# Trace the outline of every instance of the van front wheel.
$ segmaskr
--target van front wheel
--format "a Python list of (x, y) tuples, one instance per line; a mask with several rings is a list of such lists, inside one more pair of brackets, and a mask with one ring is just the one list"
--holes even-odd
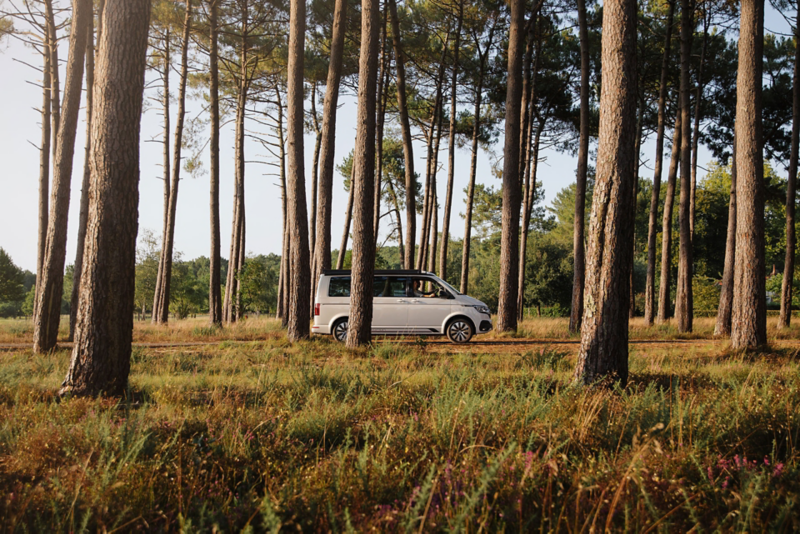
[(474, 329), (470, 321), (464, 318), (456, 318), (449, 323), (446, 329), (446, 334), (450, 341), (457, 344), (468, 343), (474, 335)]
[(348, 319), (344, 318), (337, 321), (334, 325), (332, 331), (334, 339), (340, 342), (345, 342), (347, 337), (348, 327)]

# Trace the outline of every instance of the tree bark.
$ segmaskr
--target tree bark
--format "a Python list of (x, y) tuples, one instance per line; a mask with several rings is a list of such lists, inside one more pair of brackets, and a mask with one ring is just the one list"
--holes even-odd
[(459, 9), (453, 55), (453, 68), (451, 86), (450, 118), (448, 146), (448, 176), (443, 219), (439, 263), (439, 278), (447, 280), (447, 259), (449, 240), (449, 234), (455, 171), (455, 147), (457, 108), (457, 88), (460, 41), (463, 19), (463, 2), (459, 2)]
[(395, 0), (388, 0), (395, 53), (397, 93), (398, 105), (403, 142), (405, 174), (406, 200), (406, 245), (404, 263), (405, 268), (413, 269), (416, 249), (415, 239), (416, 233), (416, 202), (415, 193), (416, 189), (414, 169), (412, 136), (410, 127), (406, 91), (405, 68), (405, 56), (400, 37), (399, 20)]
[(185, 104), (188, 75), (188, 52), (191, 28), (192, 7), (191, 0), (186, 0), (185, 14), (181, 47), (181, 69), (179, 85), (177, 120), (174, 134), (171, 187), (169, 195), (169, 206), (167, 224), (165, 235), (166, 239), (162, 244), (162, 253), (161, 260), (164, 266), (159, 270), (162, 278), (160, 284), (160, 293), (156, 293), (157, 306), (154, 306), (153, 322), (157, 324), (167, 324), (169, 316), (171, 282), (177, 203), (181, 169), (182, 140), (186, 108)]
[(58, 56), (58, 42), (54, 11), (53, 10), (53, 0), (44, 0), (45, 7), (46, 29), (48, 33), (48, 43), (50, 55), (50, 87), (51, 109), (52, 133), (52, 139), (51, 148), (53, 157), (55, 159), (58, 145), (58, 135), (61, 122), (60, 70), (60, 66)]
[(641, 146), (645, 107), (644, 99), (640, 96), (637, 114), (637, 120), (635, 144), (635, 153), (636, 161), (634, 177), (634, 185), (632, 191), (633, 227), (633, 234), (631, 240), (631, 263), (629, 283), (630, 288), (629, 303), (629, 319), (634, 318), (636, 310), (635, 299), (635, 282), (634, 278), (636, 245), (635, 222), (638, 209), (638, 199), (639, 177)]
[(703, 89), (704, 85), (702, 80), (708, 41), (708, 29), (709, 25), (708, 6), (704, 4), (703, 11), (703, 38), (700, 57), (697, 74), (697, 82), (694, 113), (694, 121), (692, 139), (691, 182), (690, 215), (690, 234), (693, 241), (694, 236), (695, 220), (696, 190), (696, 180), (698, 155), (700, 120), (700, 106), (703, 94)]
[(628, 335), (629, 277), (633, 214), (630, 204), (637, 160), (635, 150), (637, 80), (636, 51), (637, 0), (605, 0), (603, 7), (602, 58), (602, 78), (597, 175), (590, 218), (586, 270), (586, 285), (581, 344), (574, 380), (585, 385), (606, 379), (618, 382), (624, 387), (628, 376)]
[(53, 179), (48, 220), (47, 243), (37, 297), (34, 328), (34, 352), (40, 353), (49, 351), (55, 347), (57, 341), (63, 291), (64, 262), (65, 263), (70, 193), (76, 132), (80, 108), (87, 34), (92, 16), (92, 4), (90, 0), (73, 0), (73, 19), (69, 41), (69, 50), (64, 97), (64, 112), (60, 117), (61, 123), (58, 129), (56, 154), (54, 160)]
[(523, 213), (522, 232), (520, 239), (519, 270), (518, 275), (518, 292), (517, 309), (518, 321), (523, 321), (524, 315), (525, 271), (528, 235), (535, 195), (536, 185), (536, 178), (538, 167), (538, 159), (541, 136), (545, 123), (544, 116), (539, 122), (534, 139), (531, 161), (528, 172), (526, 176), (525, 195), (522, 206)]
[(336, 127), (336, 114), (338, 103), (346, 25), (346, 0), (336, 0), (335, 4), (331, 46), (331, 53), (326, 85), (326, 93), (324, 102), (321, 149), (321, 157), (322, 165), (319, 182), (319, 195), (317, 207), (317, 234), (315, 246), (315, 267), (314, 280), (318, 280), (322, 269), (329, 269), (331, 265), (331, 215), (333, 195), (334, 158)]
[(667, 81), (672, 33), (672, 27), (675, 4), (675, 0), (670, 0), (667, 18), (667, 23), (662, 62), (659, 91), (655, 165), (649, 215), (647, 261), (647, 276), (645, 292), (645, 321), (647, 325), (653, 325), (655, 313), (655, 284), (657, 221), (660, 198), (662, 169), (664, 141), (666, 99), (667, 91)]
[(360, 52), (357, 129), (354, 162), (354, 180), (351, 187), (354, 191), (352, 273), (350, 308), (348, 321), (347, 348), (355, 348), (369, 343), (371, 339), (371, 326), (373, 311), (373, 279), (375, 256), (375, 246), (373, 230), (375, 152), (376, 106), (376, 92), (378, 68), (380, 0), (362, 0), (361, 48)]
[(733, 155), (731, 162), (731, 185), (724, 265), (719, 306), (716, 319), (714, 336), (729, 336), (731, 332), (732, 311), (734, 282), (734, 270), (736, 247), (736, 196), (737, 184), (736, 161), (736, 143), (734, 139)]
[(209, 324), (222, 326), (221, 261), (220, 188), (220, 158), (219, 135), (220, 130), (218, 46), (219, 28), (218, 22), (219, 0), (211, 0), (209, 16), (210, 36), (210, 52), (209, 63), (210, 137), (209, 141), (210, 159), (210, 228), (211, 238), (209, 286)]
[(164, 258), (169, 222), (171, 162), (170, 157), (170, 135), (171, 131), (170, 120), (170, 85), (169, 81), (171, 70), (170, 30), (168, 26), (165, 30), (162, 71), (163, 87), (163, 96), (162, 100), (163, 112), (163, 126), (164, 130), (163, 139), (162, 163), (163, 169), (163, 203), (161, 248), (157, 273), (152, 314), (152, 323), (157, 324), (160, 313), (159, 308), (161, 301), (160, 295), (162, 291), (161, 286), (163, 282), (162, 270), (164, 266)]
[(309, 297), (310, 313), (313, 314), (313, 309), (318, 278), (316, 265), (315, 252), (316, 233), (317, 223), (316, 219), (318, 199), (318, 192), (319, 162), (322, 137), (322, 133), (316, 110), (316, 82), (312, 83), (311, 106), (312, 123), (315, 131), (315, 140), (312, 164), (312, 184), (309, 229), (309, 259), (311, 263), (310, 271), (312, 278), (309, 287), (310, 292)]
[(664, 323), (669, 320), (671, 307), (670, 294), (671, 272), (671, 255), (673, 210), (678, 167), (681, 156), (681, 131), (682, 127), (681, 112), (677, 114), (673, 136), (673, 140), (670, 167), (668, 173), (667, 187), (662, 222), (662, 251), (657, 323)]
[(691, 106), (690, 97), (691, 85), (689, 68), (691, 59), (691, 46), (694, 27), (694, 13), (692, 0), (681, 0), (681, 65), (680, 88), (680, 112), (682, 117), (681, 134), (681, 155), (680, 168), (681, 174), (679, 216), (679, 259), (675, 314), (679, 333), (692, 332), (693, 317), (692, 273), (693, 269), (692, 252), (691, 220), (692, 216), (691, 209), (692, 186), (691, 179), (691, 126)]
[[(798, 72), (798, 66), (800, 62), (800, 23), (795, 29), (795, 56), (793, 78), (793, 102), (791, 147), (787, 185), (786, 214), (786, 250), (782, 284), (780, 317), (778, 323), (778, 329), (790, 327), (791, 317), (791, 309), (793, 293), (793, 280), (796, 244), (795, 227), (796, 193), (796, 182), (798, 163), (798, 147), (800, 139), (800, 76)], [(800, 0), (797, 7), (800, 13)]]
[(135, 255), (138, 208), (139, 152), (139, 128), (142, 106), (150, 0), (108, 0), (103, 15), (103, 32), (99, 42), (92, 128), (90, 208), (75, 345), (72, 354), (69, 370), (60, 393), (83, 395), (120, 395), (125, 392), (130, 368), (135, 282)]
[[(87, 33), (87, 46), (85, 54), (86, 106), (86, 137), (84, 155), (84, 168), (81, 191), (76, 257), (73, 274), (73, 285), (70, 304), (70, 319), (68, 341), (73, 341), (77, 316), (83, 263), (86, 229), (88, 218), (89, 202), (91, 146), (91, 131), (92, 127), (91, 116), (93, 105), (94, 67), (94, 31), (93, 24), (94, 14), (90, 15), (89, 27)], [(104, 0), (99, 4), (99, 19), (102, 20), (104, 5)], [(98, 37), (102, 31), (102, 27), (98, 27)], [(143, 321), (146, 310), (143, 310)]]
[[(376, 163), (374, 197), (373, 232), (376, 250), (378, 241), (381, 215), (381, 204), (383, 177), (383, 150), (384, 130), (387, 99), (387, 92), (389, 76), (388, 67), (387, 33), (388, 11), (384, 8), (381, 30), (381, 42), (380, 47), (381, 53), (380, 66), (378, 78), (377, 120), (376, 145)], [(404, 250), (401, 246), (400, 257), (404, 259)], [(398, 217), (398, 228), (402, 227)], [(399, 241), (402, 242), (402, 236)]]
[(508, 50), (508, 77), (506, 99), (505, 139), (503, 177), (503, 202), (500, 271), (500, 283), (497, 326), (498, 331), (515, 331), (517, 326), (517, 311), (519, 240), (519, 221), (521, 197), (519, 176), (520, 168), (520, 130), (523, 40), (524, 4), (521, 0), (511, 0), (511, 21)]
[(304, 98), (303, 78), (304, 74), (305, 15), (306, 11), (305, 0), (290, 0), (290, 22), (287, 99), (287, 130), (288, 152), (287, 194), (288, 217), (290, 236), (290, 267), (287, 280), (289, 284), (288, 337), (289, 341), (297, 341), (309, 337), (310, 329), (310, 267), (308, 254), (309, 246), (305, 185), (303, 128), (304, 120), (303, 102)]
[[(49, 31), (46, 30), (44, 36), (42, 81), (43, 87), (42, 120), (42, 134), (40, 152), (39, 197), (37, 260), (35, 299), (37, 301), (43, 272), (43, 266), (46, 249), (49, 208), (50, 155), (52, 138), (51, 107), (51, 70), (50, 66), (51, 54), (49, 41), (50, 37)], [(36, 321), (36, 308), (34, 305), (33, 320)]]
[(736, 252), (735, 261), (731, 345), (733, 349), (752, 348), (766, 344), (765, 254), (762, 119), (762, 81), (764, 0), (742, 0), (737, 83), (736, 133), (737, 197)]
[(581, 62), (580, 115), (580, 125), (575, 206), (573, 237), (573, 246), (574, 268), (569, 330), (572, 334), (580, 331), (583, 312), (583, 303), (585, 272), (585, 254), (584, 241), (586, 185), (588, 169), (590, 114), (589, 106), (590, 80), (590, 65), (587, 16), (585, 0), (577, 0)]
[(351, 172), (350, 188), (345, 216), (345, 223), (335, 269), (343, 269), (347, 249), (353, 212), (354, 194), (355, 167), (353, 165)]

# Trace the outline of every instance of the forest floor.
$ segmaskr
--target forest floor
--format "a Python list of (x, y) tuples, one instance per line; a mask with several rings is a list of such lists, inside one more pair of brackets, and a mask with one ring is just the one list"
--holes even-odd
[(6, 531), (152, 531), (348, 531), (631, 531), (642, 532), (707, 531), (798, 531), (800, 525), (800, 329), (777, 333), (770, 320), (770, 346), (757, 352), (733, 352), (726, 342), (712, 339), (713, 319), (696, 319), (696, 334), (680, 337), (671, 326), (648, 328), (635, 319), (631, 327), (630, 380), (625, 390), (608, 391), (571, 385), (579, 338), (567, 335), (565, 319), (528, 319), (514, 336), (491, 334), (464, 346), (428, 339), (380, 339), (369, 348), (351, 352), (326, 336), (290, 345), (276, 320), (251, 319), (224, 331), (207, 327), (204, 317), (158, 327), (136, 321), (129, 395), (124, 399), (59, 399), (55, 394), (67, 370), (70, 352), (66, 347), (43, 356), (31, 353), (29, 322), (0, 320), (0, 344), (13, 345), (0, 353), (0, 516)]

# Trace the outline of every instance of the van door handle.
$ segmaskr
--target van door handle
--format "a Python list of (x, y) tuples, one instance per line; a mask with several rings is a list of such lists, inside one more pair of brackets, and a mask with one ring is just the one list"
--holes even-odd
[(407, 300), (403, 299), (398, 299), (397, 303), (407, 303)]
[(413, 303), (417, 303), (421, 302), (417, 299), (414, 299), (409, 302)]

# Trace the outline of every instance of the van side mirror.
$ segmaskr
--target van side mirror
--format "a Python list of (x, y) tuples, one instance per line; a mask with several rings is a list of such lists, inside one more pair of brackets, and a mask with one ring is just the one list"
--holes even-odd
[(441, 299), (447, 299), (451, 298), (451, 295), (446, 291), (442, 289), (439, 289), (437, 293), (437, 297)]

